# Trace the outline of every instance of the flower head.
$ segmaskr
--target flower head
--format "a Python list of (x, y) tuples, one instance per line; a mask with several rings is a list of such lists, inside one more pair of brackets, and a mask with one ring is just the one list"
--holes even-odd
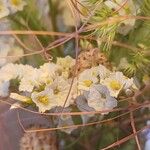
[(54, 96), (53, 90), (49, 89), (48, 91), (47, 89), (41, 92), (33, 92), (31, 96), (32, 100), (36, 105), (39, 109), (39, 112), (46, 112), (44, 111), (49, 110), (58, 105), (57, 104), (57, 103)]
[(97, 111), (105, 110), (107, 109), (111, 109), (117, 106), (117, 100), (110, 96), (109, 89), (108, 91), (107, 87), (99, 84), (100, 85), (94, 85), (90, 88), (89, 92), (85, 92), (84, 94), (87, 100), (89, 106), (93, 108)]
[[(45, 88), (52, 90), (53, 90), (54, 95), (56, 103), (57, 103), (57, 106), (62, 106), (63, 108), (64, 104), (65, 104), (65, 107), (67, 107), (72, 103), (74, 98), (73, 98), (76, 93), (75, 86), (75, 84), (72, 85), (72, 89), (70, 86), (71, 86), (71, 84), (69, 80), (67, 80), (60, 76), (61, 77), (57, 77), (52, 84), (49, 85)], [(69, 89), (71, 88), (71, 90)], [(70, 90), (70, 94), (69, 92)], [(68, 95), (69, 93), (69, 97)], [(66, 102), (66, 105), (65, 103)]]
[(70, 73), (71, 68), (75, 65), (75, 59), (71, 58), (73, 57), (67, 56), (64, 58), (57, 58), (57, 63), (56, 64), (60, 65), (62, 69), (62, 75), (66, 78), (68, 78)]
[(9, 15), (9, 10), (7, 6), (6, 0), (1, 0), (0, 3), (0, 19)]
[(23, 0), (9, 0), (8, 2), (11, 12), (14, 13), (18, 11), (22, 11), (24, 7), (27, 3)]
[(105, 85), (109, 89), (110, 93), (111, 96), (116, 97), (117, 97), (120, 92), (123, 88), (125, 84), (127, 79), (123, 74), (122, 72), (115, 72), (113, 73), (107, 78), (103, 80), (102, 80), (101, 84)]
[(105, 66), (101, 65), (100, 65), (97, 67), (98, 73), (100, 80), (103, 80), (110, 75), (111, 71), (106, 68)]
[(22, 77), (20, 83), (19, 87), (19, 91), (32, 92), (35, 87), (39, 87), (40, 85), (39, 79), (40, 77), (39, 70), (35, 68), (34, 68), (30, 70), (30, 68), (26, 69), (28, 68), (25, 69), (24, 67), (24, 71), (27, 71), (27, 75), (26, 73), (25, 76)]
[(99, 79), (98, 78), (98, 71), (97, 67), (93, 67), (93, 68), (85, 70), (80, 74), (79, 75), (78, 84), (78, 88), (79, 90), (83, 90), (88, 91), (91, 86), (96, 83), (98, 83)]

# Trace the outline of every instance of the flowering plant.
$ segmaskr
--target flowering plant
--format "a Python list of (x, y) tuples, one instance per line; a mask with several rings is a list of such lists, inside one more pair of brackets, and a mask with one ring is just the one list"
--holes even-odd
[[(0, 124), (0, 133), (3, 138), (3, 125), (9, 128), (8, 119), (14, 131), (6, 134), (9, 137), (16, 135), (16, 131), (19, 132), (14, 126), (21, 127), (25, 133), (16, 138), (20, 144), (20, 150), (33, 149), (45, 150), (50, 149), (109, 149), (121, 144), (118, 149), (145, 149), (149, 148), (149, 141), (148, 137), (149, 127), (149, 122), (146, 127), (142, 127), (149, 118), (149, 108), (150, 70), (150, 66), (149, 39), (150, 23), (149, 19), (150, 9), (150, 0), (66, 0), (62, 1), (54, 0), (0, 0), (0, 103), (0, 119), (3, 121)], [(8, 145), (0, 141), (0, 149), (10, 149), (7, 147), (1, 148), (1, 145)], [(10, 105), (10, 107), (5, 109), (2, 105)], [(43, 131), (51, 131), (50, 134)], [(17, 146), (13, 149), (18, 150)], [(5, 119), (6, 123), (2, 124)]]

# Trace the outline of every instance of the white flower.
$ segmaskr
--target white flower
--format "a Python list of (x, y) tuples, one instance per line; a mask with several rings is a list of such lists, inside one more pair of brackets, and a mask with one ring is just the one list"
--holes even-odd
[(34, 88), (38, 88), (37, 89), (44, 85), (45, 86), (51, 84), (55, 78), (59, 75), (60, 69), (61, 68), (57, 65), (53, 63), (47, 63), (45, 64), (38, 69), (31, 67), (27, 65), (25, 68), (25, 66), (19, 69), (22, 71), (17, 70), (20, 72), (22, 72), (20, 75), (21, 76), (23, 72), (24, 73), (23, 79), (22, 77), (20, 84), (19, 89), (21, 91), (23, 91), (32, 92)]
[(0, 19), (9, 15), (9, 8), (8, 10), (6, 0), (1, 0), (0, 3)]
[(75, 59), (71, 58), (73, 57), (67, 56), (64, 58), (57, 58), (57, 63), (56, 64), (60, 65), (62, 68), (62, 75), (66, 78), (68, 78), (70, 73), (71, 68), (75, 65)]
[(44, 65), (40, 67), (41, 72), (42, 72), (46, 73), (44, 74), (51, 77), (55, 77), (54, 78), (59, 75), (60, 75), (61, 71), (61, 67), (59, 65), (52, 63), (45, 63)]
[[(128, 84), (130, 83), (127, 83), (128, 79), (128, 78), (124, 76), (122, 72), (115, 72), (113, 73), (107, 78), (103, 80), (102, 80), (101, 84), (105, 85), (109, 89), (110, 93), (111, 96), (116, 97), (117, 97), (121, 90), (122, 90), (126, 83)], [(127, 85), (126, 85), (127, 87), (129, 86)]]
[[(87, 100), (89, 106), (93, 108), (97, 111), (100, 111), (108, 109), (112, 109), (117, 106), (117, 100), (115, 98), (111, 97), (109, 91), (106, 86), (100, 85), (101, 84), (97, 85), (93, 85), (90, 89), (89, 92), (85, 92), (84, 94)], [(106, 112), (105, 114), (107, 114)]]
[(78, 88), (79, 90), (83, 90), (88, 91), (91, 86), (96, 83), (98, 83), (99, 79), (98, 78), (98, 71), (97, 67), (92, 67), (94, 68), (84, 70), (84, 71), (79, 74), (78, 83)]
[(39, 112), (46, 112), (44, 111), (49, 110), (55, 107), (56, 105), (57, 107), (57, 104), (56, 99), (55, 99), (53, 90), (49, 89), (48, 91), (47, 89), (41, 92), (33, 92), (31, 96), (32, 100), (36, 105), (39, 109)]
[(24, 74), (25, 76), (21, 79), (19, 87), (19, 91), (21, 91), (32, 92), (34, 88), (35, 87), (39, 87), (40, 84), (39, 79), (40, 77), (39, 70), (35, 68), (32, 70), (28, 70), (28, 69), (25, 71), (31, 71), (26, 73), (28, 74)]
[(110, 75), (111, 71), (106, 68), (106, 67), (102, 65), (98, 65), (100, 66), (96, 67), (98, 70), (98, 74), (100, 78), (100, 80), (103, 80)]
[[(60, 76), (61, 77), (57, 77), (52, 84), (49, 85), (45, 88), (48, 89), (53, 90), (54, 95), (56, 103), (57, 103), (57, 106), (61, 106), (63, 107), (65, 102), (66, 102), (65, 107), (67, 107), (71, 104), (72, 104), (74, 98), (76, 93), (76, 87), (75, 89), (76, 85), (74, 83), (72, 86), (72, 90), (71, 88), (70, 95), (69, 92), (70, 88), (71, 85), (70, 80), (67, 80)], [(68, 93), (69, 95), (68, 97)], [(67, 98), (67, 102), (66, 100)]]
[[(77, 107), (79, 110), (83, 112), (87, 111), (91, 112), (89, 111), (94, 111), (95, 109), (89, 106), (85, 97), (86, 96), (81, 95), (77, 97), (75, 102), (76, 102)], [(84, 124), (88, 122), (90, 118), (94, 116), (94, 114), (87, 114), (89, 115), (85, 114), (87, 115), (84, 114), (82, 115), (81, 116), (83, 124)]]
[(12, 14), (13, 13), (14, 13), (18, 11), (22, 11), (24, 7), (27, 3), (23, 0), (8, 0), (8, 4)]
[(9, 94), (9, 85), (10, 85), (9, 81), (5, 81), (7, 82), (0, 82), (0, 96), (3, 97), (7, 97)]
[(16, 68), (16, 73), (18, 78), (21, 79), (24, 77), (28, 77), (32, 76), (34, 71), (38, 69), (31, 67), (33, 66), (20, 64), (15, 64)]

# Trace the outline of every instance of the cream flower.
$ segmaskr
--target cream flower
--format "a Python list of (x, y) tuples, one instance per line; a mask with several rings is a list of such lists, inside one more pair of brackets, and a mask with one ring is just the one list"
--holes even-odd
[(1, 0), (0, 3), (0, 19), (9, 15), (9, 8), (8, 10), (6, 0)]
[(98, 74), (100, 78), (100, 80), (103, 80), (110, 75), (111, 71), (109, 70), (104, 66), (103, 65), (99, 65), (97, 68), (98, 70)]
[[(117, 106), (117, 100), (115, 98), (111, 97), (109, 91), (106, 86), (100, 85), (101, 84), (97, 85), (93, 85), (90, 89), (89, 92), (85, 92), (84, 94), (87, 100), (89, 106), (93, 108), (97, 111), (100, 111), (108, 109), (112, 109)], [(105, 114), (107, 114), (106, 112)]]
[(12, 13), (14, 13), (18, 11), (22, 11), (24, 7), (27, 3), (23, 0), (8, 0), (8, 4)]
[[(69, 80), (67, 80), (62, 77), (57, 77), (52, 84), (49, 85), (45, 88), (48, 89), (53, 90), (54, 95), (56, 103), (57, 103), (57, 106), (62, 106), (63, 108), (65, 101), (66, 101), (65, 107), (67, 107), (71, 104), (72, 104), (74, 97), (74, 96), (76, 93), (75, 88), (76, 90), (75, 85), (74, 83), (72, 86), (72, 88), (70, 92), (69, 97), (68, 98), (68, 94), (70, 89), (71, 84)], [(66, 100), (67, 99), (67, 102)]]
[[(47, 63), (45, 64), (38, 69), (34, 68), (31, 68), (29, 67), (23, 70), (27, 72), (24, 72), (25, 76), (22, 78), (20, 83), (19, 90), (22, 91), (32, 92), (35, 87), (37, 90), (42, 86), (44, 85), (45, 86), (52, 83), (54, 79), (55, 78), (59, 75), (60, 69), (61, 68), (57, 65), (53, 63)], [(22, 72), (21, 70), (20, 72)]]
[(101, 84), (105, 85), (109, 89), (110, 93), (111, 96), (115, 97), (119, 96), (118, 95), (125, 85), (128, 79), (128, 78), (125, 77), (122, 72), (115, 72), (113, 73), (107, 78), (103, 80), (102, 80)]
[(75, 59), (71, 58), (73, 57), (67, 56), (64, 58), (57, 58), (57, 63), (56, 64), (60, 65), (62, 68), (62, 76), (65, 76), (63, 77), (68, 78), (70, 73), (71, 68), (75, 65)]
[(39, 79), (40, 78), (39, 74), (39, 70), (35, 68), (33, 70), (29, 70), (31, 71), (29, 72), (21, 79), (19, 87), (19, 91), (21, 91), (32, 92), (34, 88), (35, 87), (39, 87), (40, 84)]
[(92, 67), (94, 68), (84, 70), (83, 72), (79, 74), (78, 83), (78, 88), (79, 90), (83, 90), (88, 91), (91, 86), (96, 83), (98, 83), (99, 79), (98, 78), (98, 71), (97, 67)]
[(45, 73), (45, 77), (46, 76), (54, 77), (54, 78), (59, 75), (61, 74), (61, 67), (59, 65), (52, 63), (46, 63), (42, 66), (41, 66), (39, 70), (40, 70), (40, 71)]
[(44, 111), (49, 110), (55, 107), (56, 105), (57, 107), (57, 104), (56, 99), (55, 99), (53, 90), (51, 89), (47, 90), (47, 89), (41, 92), (33, 92), (31, 96), (32, 100), (36, 105), (39, 109), (39, 112), (46, 112)]

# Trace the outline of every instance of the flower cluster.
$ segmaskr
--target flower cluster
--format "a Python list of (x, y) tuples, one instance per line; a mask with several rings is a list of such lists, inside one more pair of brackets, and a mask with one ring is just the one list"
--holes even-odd
[[(101, 65), (87, 69), (78, 74), (76, 77), (72, 77), (71, 73), (72, 69), (75, 65), (75, 59), (71, 58), (69, 55), (64, 58), (58, 58), (56, 63), (46, 63), (38, 68), (33, 67), (28, 65), (16, 64), (11, 63), (4, 66), (0, 69), (0, 96), (7, 96), (8, 92), (9, 84), (10, 80), (15, 79), (19, 80), (19, 87), (18, 87), (20, 94), (16, 93), (11, 93), (10, 96), (12, 98), (19, 101), (20, 104), (25, 104), (29, 105), (33, 104), (38, 107), (39, 112), (43, 112), (52, 111), (59, 107), (66, 109), (71, 108), (72, 105), (76, 104), (77, 108), (81, 111), (97, 111), (110, 110), (117, 106), (117, 101), (116, 99), (121, 92), (127, 89), (131, 89), (135, 87), (134, 83), (132, 78), (130, 79), (124, 76), (122, 72), (112, 72), (102, 65)], [(70, 117), (68, 118), (61, 118), (58, 123), (58, 127), (59, 126), (63, 125), (65, 119), (65, 124), (73, 124), (72, 118)], [(89, 119), (82, 116), (84, 122)], [(103, 112), (100, 114), (107, 114), (108, 112)], [(19, 106), (15, 104), (14, 107), (10, 107), (12, 108)]]
[(23, 0), (1, 0), (0, 3), (0, 19), (9, 15), (10, 14), (16, 13), (18, 11), (22, 11), (24, 7), (26, 4), (27, 3)]

